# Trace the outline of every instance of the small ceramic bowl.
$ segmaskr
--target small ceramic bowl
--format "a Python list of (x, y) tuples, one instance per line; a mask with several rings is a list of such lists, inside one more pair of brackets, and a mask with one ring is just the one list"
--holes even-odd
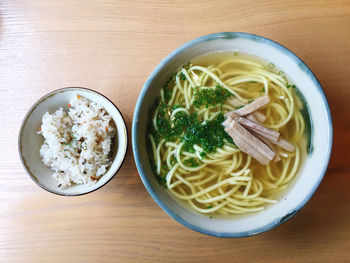
[[(300, 210), (312, 196), (320, 183), (328, 166), (332, 145), (332, 121), (327, 100), (319, 82), (305, 63), (288, 49), (277, 43), (261, 36), (245, 33), (225, 32), (204, 36), (186, 43), (167, 56), (155, 69), (151, 74), (144, 85), (138, 98), (133, 119), (132, 130), (133, 151), (138, 171), (145, 186), (152, 197), (163, 210), (180, 223), (196, 231), (210, 235), (222, 237), (242, 237), (257, 234), (276, 227), (290, 218)], [(167, 78), (181, 66), (194, 58), (207, 54), (221, 51), (236, 51), (257, 56), (266, 61), (273, 63), (289, 77), (298, 88), (301, 94), (305, 98), (311, 120), (311, 136), (310, 140), (311, 146), (307, 159), (294, 180), (277, 204), (271, 205), (261, 212), (241, 216), (219, 217), (203, 215), (187, 208), (170, 195), (167, 189), (161, 186), (151, 168), (145, 136), (148, 122), (150, 122), (149, 111)]]
[[(21, 126), (18, 139), (19, 154), (24, 167), (28, 174), (39, 186), (48, 191), (57, 194), (67, 196), (74, 196), (89, 193), (98, 189), (111, 180), (121, 167), (126, 155), (128, 143), (126, 124), (121, 113), (118, 109), (111, 101), (101, 94), (89, 89), (77, 87), (68, 87), (51, 92), (40, 99), (33, 105), (26, 115)], [(39, 153), (44, 140), (42, 135), (37, 134), (38, 129), (40, 128), (43, 115), (47, 112), (53, 113), (60, 107), (67, 111), (70, 98), (75, 95), (79, 95), (99, 104), (103, 106), (108, 113), (112, 116), (117, 128), (114, 145), (112, 152), (113, 159), (111, 165), (106, 173), (98, 180), (96, 184), (90, 185), (73, 185), (64, 189), (59, 188), (56, 180), (52, 177), (53, 171), (43, 163)]]

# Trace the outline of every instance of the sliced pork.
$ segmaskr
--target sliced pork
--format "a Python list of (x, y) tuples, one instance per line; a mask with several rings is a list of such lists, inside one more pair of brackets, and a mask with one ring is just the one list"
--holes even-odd
[(246, 129), (236, 121), (230, 118), (224, 123), (225, 127), (225, 131), (230, 135), (239, 149), (244, 152), (250, 155), (260, 163), (263, 165), (267, 165), (270, 161), (274, 159), (275, 153), (265, 144), (260, 140), (253, 135)]
[(271, 140), (271, 141), (276, 143), (279, 139), (280, 133), (273, 130), (267, 128), (260, 124), (259, 124), (254, 115), (248, 115), (248, 118), (244, 118), (239, 116), (234, 112), (231, 112), (227, 115), (229, 119), (234, 119), (246, 128), (258, 134), (259, 134), (265, 138)]
[(249, 114), (255, 111), (268, 104), (270, 100), (268, 96), (263, 96), (256, 99), (252, 102), (241, 108), (234, 111), (234, 112), (240, 116), (244, 116)]
[(292, 152), (295, 150), (295, 146), (289, 142), (285, 139), (281, 137), (280, 137), (278, 141), (277, 140), (276, 145), (280, 146), (282, 148), (287, 151)]
[(241, 117), (238, 116), (238, 117), (234, 119), (240, 123), (240, 124), (244, 126), (248, 129), (253, 131), (258, 134), (272, 141), (273, 142), (277, 142), (279, 138), (280, 134), (280, 133), (273, 130), (269, 129), (254, 121)]
[[(259, 112), (257, 110), (248, 115), (251, 116), (251, 115), (253, 116), (260, 122), (264, 122), (266, 119), (266, 115), (261, 112)], [(229, 99), (228, 102), (232, 105), (236, 107), (245, 107), (246, 105), (246, 104), (242, 102), (235, 98), (231, 98), (233, 99)]]
[(272, 142), (258, 134), (253, 132), (253, 136), (254, 135), (263, 142), (275, 153), (275, 157), (274, 157), (273, 161), (276, 162), (280, 161), (281, 159), (280, 155), (277, 150), (274, 146)]
[[(260, 163), (266, 165), (273, 159), (275, 163), (281, 160), (280, 155), (273, 144), (277, 145), (287, 151), (292, 152), (295, 150), (294, 145), (289, 142), (284, 138), (280, 137), (280, 133), (264, 126), (260, 123), (266, 121), (266, 117), (263, 113), (256, 111), (270, 102), (268, 96), (263, 96), (239, 109), (225, 113), (226, 119), (222, 124), (225, 128), (225, 130), (232, 138), (240, 150), (250, 155)], [(229, 101), (233, 106), (242, 106), (243, 103), (234, 98)]]

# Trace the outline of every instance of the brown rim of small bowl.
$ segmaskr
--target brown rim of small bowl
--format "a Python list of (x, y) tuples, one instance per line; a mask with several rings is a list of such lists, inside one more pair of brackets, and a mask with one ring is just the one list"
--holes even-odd
[[(119, 171), (125, 161), (129, 145), (128, 140), (128, 129), (124, 117), (119, 109), (111, 100), (101, 93), (97, 91), (88, 88), (82, 87), (66, 87), (54, 90), (39, 98), (30, 108), (26, 113), (21, 123), (18, 135), (18, 151), (21, 162), (24, 169), (31, 179), (39, 186), (43, 189), (51, 193), (61, 196), (79, 196), (91, 193), (101, 188), (105, 185), (112, 180)], [(126, 139), (125, 142), (126, 146), (124, 155), (121, 161), (119, 166), (115, 172), (105, 183), (98, 187), (94, 189), (90, 190), (86, 192), (75, 194), (68, 194), (60, 193), (56, 191), (49, 189), (38, 181), (35, 175), (31, 171), (22, 155), (22, 147), (21, 139), (22, 135), (23, 127), (26, 122), (28, 117), (37, 106), (41, 102), (51, 96), (61, 91), (72, 90), (75, 89), (80, 89), (95, 93), (103, 97), (113, 105), (116, 109), (120, 115), (123, 121), (125, 128), (125, 135)]]

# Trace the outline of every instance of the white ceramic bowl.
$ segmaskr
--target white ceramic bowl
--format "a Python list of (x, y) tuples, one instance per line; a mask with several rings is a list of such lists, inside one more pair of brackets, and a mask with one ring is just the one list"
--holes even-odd
[[(22, 123), (19, 134), (18, 141), (19, 152), (22, 163), (29, 176), (40, 186), (44, 189), (50, 192), (61, 195), (70, 196), (82, 195), (98, 189), (104, 185), (113, 178), (120, 168), (126, 156), (128, 142), (126, 125), (121, 113), (115, 105), (103, 95), (89, 89), (77, 87), (70, 87), (53, 91), (38, 100), (31, 108), (26, 115)], [(63, 189), (59, 188), (56, 180), (50, 175), (53, 173), (50, 168), (44, 165), (39, 154), (40, 148), (43, 143), (43, 136), (36, 134), (41, 125), (42, 118), (45, 112), (53, 113), (60, 107), (68, 111), (68, 105), (70, 98), (74, 95), (79, 95), (97, 103), (103, 106), (108, 113), (112, 116), (117, 128), (117, 132), (115, 138), (113, 153), (113, 160), (111, 165), (107, 172), (100, 178), (96, 184), (92, 185), (74, 185)]]
[[(193, 40), (177, 49), (165, 58), (154, 70), (143, 87), (137, 102), (133, 120), (132, 132), (133, 150), (138, 171), (145, 186), (152, 197), (163, 210), (180, 223), (194, 230), (207, 234), (222, 237), (240, 237), (249, 236), (269, 230), (283, 223), (294, 215), (305, 205), (319, 185), (327, 168), (331, 153), (332, 141), (332, 122), (329, 107), (324, 93), (317, 79), (305, 63), (288, 49), (273, 41), (263, 37), (246, 33), (227, 32), (209, 35)], [(278, 203), (270, 206), (262, 212), (236, 217), (218, 218), (200, 214), (185, 207), (171, 197), (168, 191), (159, 184), (151, 168), (148, 150), (146, 146), (146, 130), (147, 124), (150, 120), (148, 113), (166, 79), (181, 66), (192, 59), (201, 55), (220, 51), (237, 51), (257, 56), (278, 66), (293, 82), (306, 100), (311, 121), (311, 150), (304, 165), (292, 184)]]

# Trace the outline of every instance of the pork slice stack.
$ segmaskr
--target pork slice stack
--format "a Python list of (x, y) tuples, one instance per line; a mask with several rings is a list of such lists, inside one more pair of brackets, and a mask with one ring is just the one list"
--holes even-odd
[[(247, 154), (248, 154), (258, 161), (261, 165), (266, 165), (273, 160), (276, 162), (282, 159), (273, 145), (274, 143), (287, 151), (293, 152), (295, 149), (294, 145), (289, 142), (285, 139), (281, 137), (279, 132), (270, 129), (259, 123), (259, 120), (264, 122), (265, 115), (257, 110), (263, 107), (269, 103), (269, 96), (263, 96), (237, 110), (231, 111), (225, 114), (226, 118), (227, 118), (223, 123), (225, 130), (231, 137), (239, 149)], [(237, 101), (232, 101), (233, 105), (237, 104)]]
[(250, 155), (260, 163), (266, 165), (274, 158), (275, 154), (269, 147), (256, 137), (249, 132), (249, 131), (239, 124), (236, 120), (230, 119), (228, 124), (225, 126), (225, 130), (232, 138), (239, 149), (244, 152)]

